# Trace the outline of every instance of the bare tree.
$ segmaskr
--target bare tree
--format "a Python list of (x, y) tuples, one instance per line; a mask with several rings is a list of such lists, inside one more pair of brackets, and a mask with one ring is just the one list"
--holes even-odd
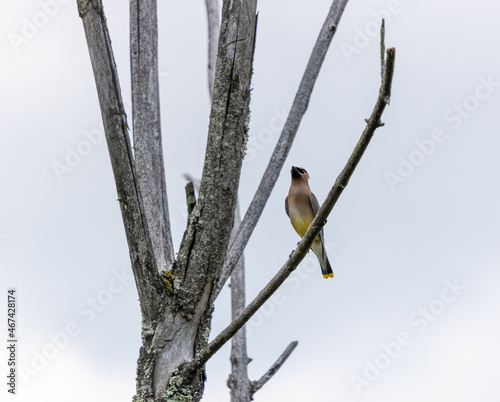
[[(233, 401), (247, 401), (272, 376), (296, 346), (294, 341), (264, 376), (259, 381), (249, 382), (247, 374), (248, 359), (245, 343), (244, 324), (287, 278), (303, 259), (349, 179), (380, 122), (381, 114), (389, 101), (395, 54), (394, 48), (385, 51), (382, 40), (382, 83), (376, 105), (357, 146), (304, 237), (276, 275), (252, 302), (245, 307), (242, 253), (269, 197), (308, 105), (314, 84), (348, 0), (334, 0), (319, 35), (280, 138), (255, 196), (240, 226), (238, 212), (234, 221), (240, 173), (248, 132), (250, 89), (257, 20), (255, 0), (224, 0), (219, 34), (217, 2), (206, 0), (209, 20), (209, 86), (212, 102), (204, 166), (197, 199), (191, 182), (186, 189), (189, 215), (186, 229), (175, 259), (169, 221), (160, 125), (156, 0), (130, 0), (132, 100), (134, 152), (132, 148), (102, 0), (77, 0), (79, 13), (83, 22), (98, 94), (103, 122), (121, 209), (133, 271), (139, 295), (142, 318), (142, 345), (138, 362), (135, 401), (199, 401), (203, 393), (205, 378), (205, 364), (224, 344), (238, 333), (232, 350), (233, 369), (230, 384)], [(233, 297), (233, 319), (228, 327), (208, 343), (215, 300), (231, 273), (233, 286), (239, 286), (243, 297)], [(218, 35), (218, 47), (214, 73), (214, 45)]]

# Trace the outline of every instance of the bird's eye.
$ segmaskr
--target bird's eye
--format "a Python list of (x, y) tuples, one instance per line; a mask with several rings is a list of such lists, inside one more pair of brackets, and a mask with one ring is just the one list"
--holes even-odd
[(307, 173), (307, 172), (304, 168), (293, 166), (292, 167), (291, 172), (293, 177), (298, 178), (303, 175)]

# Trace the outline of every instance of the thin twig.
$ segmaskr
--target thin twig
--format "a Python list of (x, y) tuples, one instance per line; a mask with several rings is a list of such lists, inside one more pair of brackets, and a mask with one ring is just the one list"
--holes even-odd
[(283, 266), (252, 302), (248, 305), (240, 315), (234, 320), (204, 349), (197, 354), (196, 359), (189, 364), (194, 367), (200, 367), (230, 339), (257, 311), (284, 282), (295, 269), (308, 252), (314, 240), (326, 222), (327, 218), (347, 184), (369, 143), (376, 129), (382, 125), (380, 118), (386, 106), (389, 102), (392, 80), (394, 71), (395, 49), (390, 47), (386, 53), (385, 73), (375, 106), (360, 139), (354, 149), (344, 168), (338, 177), (312, 223), (297, 247)]
[(385, 19), (382, 19), (381, 26), (381, 34), (380, 49), (381, 69), (381, 80), (385, 79), (384, 78), (385, 72)]
[(260, 217), (285, 161), (299, 127), (301, 121), (307, 109), (313, 88), (325, 57), (343, 12), (348, 0), (338, 0), (333, 3), (314, 47), (288, 116), (273, 154), (262, 178), (258, 189), (246, 213), (237, 235), (229, 249), (218, 284), (217, 293), (218, 294), (231, 274), (232, 270), (239, 259)]
[(298, 344), (298, 341), (292, 341), (289, 345), (274, 364), (271, 367), (260, 379), (251, 383), (252, 394), (256, 392), (268, 381), (272, 378), (272, 377), (281, 367), (294, 350)]

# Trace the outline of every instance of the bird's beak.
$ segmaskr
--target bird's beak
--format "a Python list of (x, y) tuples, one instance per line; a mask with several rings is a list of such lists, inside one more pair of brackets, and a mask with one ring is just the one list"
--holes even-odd
[(301, 174), (298, 167), (292, 166), (291, 172), (292, 178), (298, 179), (301, 178), (302, 175)]

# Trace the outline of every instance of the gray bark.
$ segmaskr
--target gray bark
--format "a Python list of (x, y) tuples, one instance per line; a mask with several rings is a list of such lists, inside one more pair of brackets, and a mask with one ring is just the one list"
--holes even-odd
[[(219, 277), (231, 232), (244, 144), (246, 140), (256, 18), (256, 0), (238, 0), (224, 3), (224, 22), (221, 31), (212, 110), (210, 121), (205, 164), (199, 197), (189, 219), (189, 224), (182, 242), (178, 259), (169, 273), (162, 272), (161, 280), (157, 267), (129, 138), (125, 114), (101, 0), (78, 0), (78, 8), (83, 21), (97, 87), (109, 149), (143, 315), (143, 342), (138, 363), (136, 401), (191, 398), (194, 402), (201, 398), (204, 384), (204, 370), (202, 366), (188, 373), (178, 370), (183, 364), (192, 360), (196, 352), (207, 344), (212, 308), (210, 302), (214, 281)], [(159, 170), (152, 166), (161, 154), (160, 138), (149, 132), (147, 126), (142, 128), (145, 141), (144, 153), (153, 152), (150, 160), (146, 158), (143, 164), (144, 170), (159, 185)], [(152, 87), (144, 93), (154, 96), (152, 100), (136, 91), (135, 101), (155, 104), (155, 77), (147, 83)], [(132, 65), (137, 60), (138, 66), (132, 70), (139, 74), (141, 57), (132, 55)], [(150, 49), (149, 60), (154, 60), (154, 50)], [(152, 124), (153, 131), (159, 129), (159, 125)], [(142, 49), (139, 36), (139, 54)]]
[(164, 291), (159, 279), (146, 219), (143, 208), (141, 194), (136, 177), (135, 164), (133, 159), (127, 124), (114, 58), (101, 0), (77, 0), (78, 8), (83, 23), (98, 94), (105, 133), (113, 171), (127, 239), (132, 266), (140, 300), (143, 322), (145, 326), (150, 326), (159, 314), (159, 302), (163, 296)]
[(133, 122), (134, 146), (137, 178), (143, 197), (143, 203), (157, 266), (160, 270), (169, 268), (174, 259), (174, 252), (171, 235), (165, 179), (161, 133), (158, 64), (158, 43), (157, 10), (156, 0), (130, 0), (130, 33)]
[[(246, 333), (244, 325), (241, 330), (237, 332), (231, 340), (232, 345), (230, 358), (231, 362), (232, 372), (228, 380), (228, 386), (231, 390), (231, 402), (242, 402), (252, 400), (252, 388), (251, 383), (248, 377), (248, 363), (252, 360), (248, 358), (246, 343)], [(245, 267), (244, 256), (243, 253), (235, 268), (231, 277), (231, 303), (232, 319), (235, 319), (243, 310), (245, 306)], [(188, 201), (188, 212), (191, 204), (189, 200), (195, 199), (194, 188), (199, 192), (200, 182), (187, 174), (185, 176), (189, 182), (186, 187), (186, 197)], [(235, 236), (241, 222), (241, 218), (238, 201), (234, 217), (234, 223), (231, 235), (231, 239)]]
[(219, 38), (220, 25), (219, 16), (219, 9), (218, 0), (205, 0), (206, 4), (208, 27), (208, 66), (207, 70), (208, 74), (208, 80), (209, 92), (210, 98), (212, 98), (213, 86), (214, 82), (215, 68), (217, 56), (217, 46)]
[[(248, 363), (252, 360), (248, 358), (247, 350), (245, 325), (233, 336), (232, 341), (231, 352), (231, 363), (232, 371), (228, 380), (228, 385), (231, 391), (231, 402), (244, 402), (252, 400), (252, 394), (251, 383), (248, 376)], [(231, 275), (231, 308), (233, 321), (242, 312), (245, 306), (245, 264), (243, 255), (242, 255)], [(241, 217), (238, 207), (235, 214), (234, 232), (241, 225)]]
[[(214, 284), (220, 276), (232, 229), (244, 146), (246, 140), (249, 111), (250, 91), (256, 20), (256, 1), (252, 0), (224, 1), (213, 96), (206, 153), (199, 196), (189, 218), (189, 222), (180, 247), (178, 258), (173, 267), (174, 284), (172, 310), (178, 311), (192, 331), (186, 331), (190, 336), (194, 334), (195, 338), (183, 339), (180, 345), (171, 347), (185, 349), (187, 360), (194, 359), (196, 353), (206, 346), (210, 328)], [(157, 357), (155, 368), (155, 397), (167, 387), (171, 398), (180, 395), (179, 387), (172, 388), (177, 379), (169, 380), (178, 363), (172, 364), (171, 356), (162, 354)], [(199, 365), (193, 370), (186, 364), (187, 370), (181, 369), (177, 377), (181, 378), (193, 400), (199, 400), (203, 391), (204, 379), (204, 367)]]

